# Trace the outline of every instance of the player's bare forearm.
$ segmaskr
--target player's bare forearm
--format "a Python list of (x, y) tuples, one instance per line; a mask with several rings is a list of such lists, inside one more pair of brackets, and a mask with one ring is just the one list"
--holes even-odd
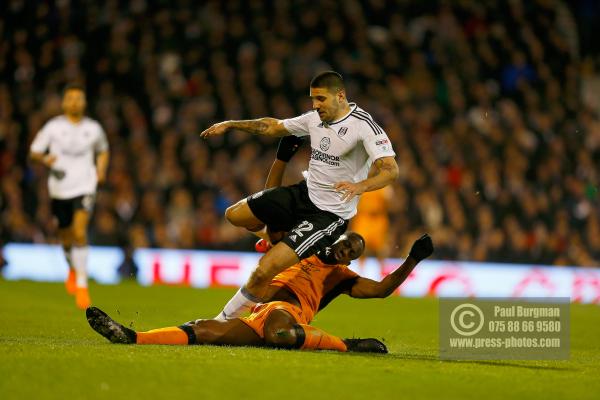
[(394, 182), (399, 177), (399, 169), (394, 157), (384, 157), (379, 159), (378, 159), (373, 163), (373, 167), (371, 171), (371, 176), (363, 181), (359, 182), (363, 189), (363, 192), (378, 190)]
[(395, 160), (394, 157), (383, 157), (376, 160), (375, 161), (370, 172), (370, 177), (362, 181), (356, 183), (344, 181), (336, 183), (334, 187), (341, 195), (341, 201), (348, 201), (364, 192), (378, 190), (390, 184), (399, 177), (399, 169)]
[(351, 297), (360, 298), (385, 298), (392, 294), (406, 279), (414, 269), (418, 263), (415, 259), (409, 256), (400, 267), (380, 281), (376, 281), (365, 278), (359, 278), (355, 284), (351, 289), (349, 293)]
[(386, 276), (380, 283), (380, 288), (379, 297), (387, 297), (393, 293), (407, 278), (416, 266), (418, 264), (416, 260), (409, 256), (399, 268), (398, 268), (392, 273)]
[(265, 185), (265, 189), (281, 186), (284, 174), (287, 164), (286, 162), (276, 159), (273, 163), (269, 172)]
[(33, 162), (43, 163), (43, 162), (45, 155), (46, 154), (42, 153), (30, 152), (29, 155), (30, 160)]
[(213, 125), (201, 133), (201, 137), (205, 137), (222, 134), (231, 129), (238, 129), (253, 134), (277, 137), (289, 135), (282, 122), (277, 119), (267, 117), (253, 120), (234, 120), (221, 122)]
[(230, 129), (239, 129), (254, 134), (273, 136), (284, 136), (288, 134), (283, 125), (278, 119), (272, 118), (260, 118), (262, 119), (250, 120), (230, 121)]
[(43, 153), (31, 152), (30, 151), (29, 156), (29, 157), (31, 161), (36, 163), (40, 163), (49, 168), (50, 168), (56, 159), (56, 157), (52, 155)]
[(108, 151), (103, 151), (105, 152), (100, 152), (96, 157), (96, 166), (99, 184), (105, 181), (110, 156)]
[(353, 297), (362, 298), (381, 298), (386, 297), (393, 293), (395, 289), (399, 287), (407, 278), (418, 263), (432, 254), (434, 250), (432, 239), (428, 234), (425, 234), (413, 243), (409, 255), (401, 266), (380, 281), (375, 281), (370, 279), (359, 277), (348, 293)]

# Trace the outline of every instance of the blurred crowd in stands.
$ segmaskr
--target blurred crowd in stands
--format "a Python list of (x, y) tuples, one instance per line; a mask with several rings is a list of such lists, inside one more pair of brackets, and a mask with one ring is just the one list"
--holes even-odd
[[(99, 189), (90, 236), (91, 245), (119, 245), (127, 248), (148, 247), (251, 250), (254, 237), (224, 221), (223, 212), (230, 204), (262, 188), (278, 142), (236, 131), (220, 138), (200, 139), (198, 133), (215, 121), (264, 117), (288, 118), (309, 110), (308, 85), (314, 73), (333, 68), (345, 76), (348, 98), (367, 110), (384, 127), (393, 142), (401, 172), (390, 207), (390, 256), (403, 256), (415, 236), (429, 231), (436, 245), (435, 259), (597, 266), (600, 262), (600, 30), (600, 7), (596, 1), (529, 0), (453, 1), (364, 0), (181, 1), (5, 1), (0, 7), (0, 202), (2, 242), (55, 242), (57, 227), (50, 212), (45, 169), (27, 161), (29, 143), (46, 120), (60, 112), (61, 89), (68, 82), (84, 82), (88, 96), (88, 114), (102, 123), (112, 147), (108, 183)], [(298, 181), (309, 160), (305, 148), (291, 163), (285, 183)]]

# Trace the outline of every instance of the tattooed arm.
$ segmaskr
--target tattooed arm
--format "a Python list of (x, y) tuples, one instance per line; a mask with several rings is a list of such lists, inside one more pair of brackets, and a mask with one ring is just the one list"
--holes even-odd
[(230, 129), (239, 129), (254, 134), (277, 137), (289, 135), (289, 133), (285, 128), (281, 120), (273, 118), (259, 118), (261, 119), (249, 120), (234, 120), (221, 122), (213, 125), (202, 132), (200, 136), (204, 138), (210, 136), (223, 134)]

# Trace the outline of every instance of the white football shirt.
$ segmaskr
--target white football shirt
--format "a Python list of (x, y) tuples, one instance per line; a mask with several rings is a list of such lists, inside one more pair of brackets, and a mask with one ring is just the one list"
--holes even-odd
[(97, 177), (95, 161), (95, 154), (108, 150), (108, 144), (105, 133), (99, 123), (91, 118), (85, 117), (78, 123), (71, 123), (66, 116), (62, 115), (50, 119), (37, 134), (30, 147), (30, 152), (43, 153), (48, 152), (56, 157), (56, 161), (52, 166), (52, 170), (64, 172), (64, 177), (60, 178), (54, 173), (49, 173), (48, 185), (50, 197), (56, 199), (67, 199), (95, 193), (97, 185)]
[(337, 121), (329, 123), (322, 123), (316, 111), (311, 111), (297, 117), (283, 120), (283, 124), (287, 131), (296, 136), (310, 136), (311, 148), (311, 156), (308, 169), (307, 184), (310, 199), (319, 208), (333, 213), (345, 219), (349, 219), (355, 215), (358, 202), (358, 196), (347, 202), (341, 202), (341, 194), (334, 189), (334, 184), (343, 181), (358, 182), (367, 178), (370, 167), (373, 161), (382, 157), (395, 156), (391, 143), (386, 133), (378, 124), (374, 122), (371, 116), (354, 103), (350, 103), (351, 112)]

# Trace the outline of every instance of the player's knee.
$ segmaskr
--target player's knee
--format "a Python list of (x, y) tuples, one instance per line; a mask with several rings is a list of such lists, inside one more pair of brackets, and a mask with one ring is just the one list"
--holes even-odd
[(225, 217), (229, 223), (235, 226), (242, 227), (254, 232), (260, 230), (265, 226), (261, 222), (256, 219), (250, 211), (246, 201), (243, 200), (227, 208), (225, 212)]
[(72, 233), (70, 229), (61, 228), (59, 231), (59, 238), (63, 247), (65, 248), (69, 248), (72, 246), (73, 242), (73, 237)]
[(69, 252), (71, 249), (73, 245), (73, 241), (71, 237), (70, 236), (68, 237), (60, 237), (60, 241), (65, 252)]
[(264, 326), (263, 331), (265, 343), (270, 346), (280, 348), (293, 348), (297, 342), (296, 337), (296, 333), (290, 316), (283, 312), (274, 311), (267, 319)]
[(229, 223), (235, 226), (249, 228), (248, 223), (248, 217), (244, 205), (247, 204), (243, 201), (241, 201), (227, 208), (225, 212), (225, 217)]
[(265, 343), (270, 346), (280, 348), (294, 348), (297, 342), (295, 330), (291, 327), (275, 327), (277, 328), (264, 329), (264, 335)]
[(87, 237), (86, 230), (84, 229), (75, 229), (73, 230), (72, 239), (72, 244), (76, 246), (85, 246), (87, 243)]
[(219, 336), (206, 324), (206, 320), (197, 320), (192, 323), (188, 323), (193, 328), (196, 339), (196, 344), (211, 344), (216, 342)]
[(238, 203), (235, 204), (227, 208), (225, 212), (225, 217), (228, 222), (235, 226), (240, 226), (238, 225), (239, 221), (239, 216), (238, 207), (239, 209)]

